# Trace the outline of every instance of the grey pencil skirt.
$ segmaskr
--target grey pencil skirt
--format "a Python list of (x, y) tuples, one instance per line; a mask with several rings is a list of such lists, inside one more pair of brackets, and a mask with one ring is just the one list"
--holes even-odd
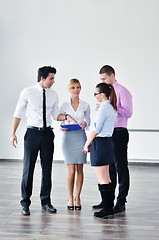
[(85, 131), (81, 130), (77, 130), (79, 131), (68, 131), (64, 132), (63, 137), (62, 144), (62, 148), (65, 161), (66, 164), (82, 164), (86, 163), (86, 154), (82, 152), (82, 150), (86, 140), (86, 135)]

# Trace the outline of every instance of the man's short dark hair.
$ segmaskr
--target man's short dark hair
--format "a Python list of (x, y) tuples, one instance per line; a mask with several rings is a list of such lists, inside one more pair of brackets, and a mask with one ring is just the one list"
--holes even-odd
[(108, 65), (105, 65), (100, 69), (99, 74), (101, 74), (105, 73), (109, 76), (112, 74), (116, 75), (115, 74), (115, 70), (113, 69), (114, 68)]
[(46, 79), (48, 77), (49, 73), (53, 73), (56, 74), (56, 69), (54, 67), (48, 66), (44, 66), (38, 69), (38, 82), (40, 82), (41, 78), (42, 77)]

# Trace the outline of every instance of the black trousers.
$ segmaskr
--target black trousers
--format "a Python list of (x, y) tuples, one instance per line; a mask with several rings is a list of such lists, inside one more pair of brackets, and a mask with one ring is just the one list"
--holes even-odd
[(117, 176), (118, 178), (119, 190), (117, 198), (117, 203), (124, 204), (125, 204), (129, 189), (130, 181), (129, 171), (128, 167), (127, 152), (129, 138), (129, 134), (127, 129), (125, 128), (115, 128), (113, 134), (113, 138), (115, 154), (115, 160), (114, 164), (110, 165), (110, 175), (112, 182), (112, 184), (115, 192), (115, 190), (117, 182)]
[(41, 186), (41, 190), (40, 194), (41, 204), (46, 204), (51, 202), (50, 196), (52, 184), (52, 178), (51, 180), (52, 170), (53, 155), (54, 149), (54, 134), (52, 130), (48, 128), (43, 131), (39, 131), (35, 129), (27, 129), (26, 133), (24, 137), (24, 151), (23, 168), (23, 172), (21, 186), (21, 193), (22, 197), (21, 204), (23, 206), (28, 206), (32, 203), (31, 202), (30, 198), (32, 194), (33, 182), (33, 176), (36, 162), (38, 154), (40, 151), (40, 156), (42, 172)]

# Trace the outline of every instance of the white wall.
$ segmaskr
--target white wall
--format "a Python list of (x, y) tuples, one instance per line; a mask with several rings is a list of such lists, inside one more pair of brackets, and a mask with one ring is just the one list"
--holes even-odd
[[(159, 85), (158, 76), (159, 48), (159, 29), (158, 25), (159, 19), (159, 0), (42, 0), (7, 0), (1, 1), (0, 16), (1, 35), (0, 40), (0, 73), (1, 81), (0, 108), (1, 112), (0, 117), (1, 121), (0, 130), (0, 158), (16, 158), (21, 159), (23, 156), (23, 135), (25, 131), (25, 120), (23, 120), (17, 132), (19, 144), (17, 149), (13, 149), (10, 145), (9, 140), (12, 117), (20, 92), (23, 88), (36, 83), (37, 73), (37, 69), (44, 65), (51, 65), (57, 68), (56, 84), (52, 87), (58, 92), (60, 103), (66, 100), (68, 96), (67, 91), (67, 82), (73, 77), (78, 78), (82, 84), (82, 89), (81, 98), (89, 103), (92, 108), (92, 116), (93, 118), (95, 101), (93, 95), (94, 87), (99, 81), (98, 73), (101, 66), (105, 64), (112, 65), (116, 71), (116, 77), (119, 82), (127, 87), (131, 92), (133, 96), (134, 108), (134, 116), (130, 119), (128, 127), (132, 129), (159, 129), (158, 92)], [(130, 133), (129, 156), (130, 159), (159, 159), (159, 154), (157, 143), (159, 139), (159, 133)], [(58, 131), (58, 127), (59, 123), (55, 123), (55, 128), (56, 138), (55, 142), (56, 146), (54, 159), (63, 159), (61, 151), (61, 135)]]

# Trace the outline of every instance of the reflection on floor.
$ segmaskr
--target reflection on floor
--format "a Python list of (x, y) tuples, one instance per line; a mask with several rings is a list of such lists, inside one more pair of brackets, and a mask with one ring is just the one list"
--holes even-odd
[(114, 240), (148, 240), (159, 239), (159, 165), (154, 166), (130, 165), (131, 187), (125, 212), (123, 213), (115, 214), (114, 219), (108, 220), (98, 219), (93, 217), (92, 205), (98, 203), (100, 200), (99, 194), (97, 190), (97, 182), (93, 170), (88, 163), (86, 164), (84, 169), (85, 177), (82, 195), (82, 210), (78, 212), (76, 211), (69, 211), (66, 209), (67, 201), (66, 166), (62, 163), (53, 163), (53, 180), (52, 203), (58, 210), (57, 214), (42, 213), (39, 198), (41, 171), (39, 162), (37, 162), (34, 178), (34, 186), (32, 199), (32, 204), (30, 208), (31, 212), (30, 216), (25, 217), (20, 214), (20, 207), (19, 203), (20, 199), (20, 187), (22, 167), (22, 161), (12, 161), (0, 160), (0, 239), (5, 240), (11, 239), (14, 240), (24, 239), (31, 240), (62, 240), (81, 239), (85, 240), (89, 239), (94, 240), (101, 240), (105, 239)]

